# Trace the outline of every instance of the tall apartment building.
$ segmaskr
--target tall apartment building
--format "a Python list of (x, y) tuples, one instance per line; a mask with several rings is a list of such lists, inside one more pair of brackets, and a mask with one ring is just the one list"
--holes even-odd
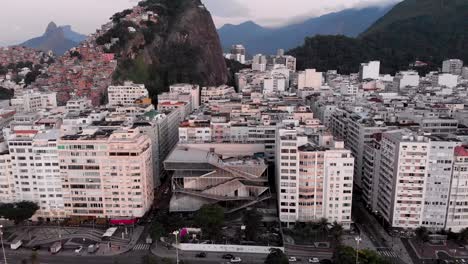
[(108, 86), (108, 97), (109, 105), (114, 106), (126, 106), (135, 104), (138, 99), (146, 98), (150, 97), (148, 91), (143, 84), (135, 84), (131, 82), (126, 82), (121, 86)]
[(139, 128), (142, 133), (146, 135), (151, 139), (152, 147), (153, 169), (153, 181), (155, 187), (159, 186), (161, 181), (167, 174), (163, 167), (162, 163), (173, 149), (176, 145), (179, 139), (179, 133), (178, 129), (182, 118), (181, 109), (176, 109), (171, 111), (165, 111), (161, 112), (155, 111), (151, 111), (136, 120), (133, 124), (133, 128)]
[(5, 203), (9, 203), (14, 202), (14, 180), (12, 172), (10, 155), (8, 149), (4, 144), (0, 144), (0, 200)]
[(374, 79), (374, 80), (379, 78), (380, 70), (380, 61), (369, 61), (371, 62), (361, 64), (359, 73), (359, 77), (361, 81), (368, 79)]
[(451, 59), (443, 61), (442, 70), (443, 73), (448, 73), (456, 75), (460, 75), (462, 74), (463, 62), (462, 60), (456, 59)]
[(448, 206), (446, 224), (445, 228), (454, 232), (458, 232), (462, 229), (468, 226), (468, 152), (468, 146), (459, 146), (455, 148), (455, 154), (453, 166), (453, 176), (450, 188), (450, 192)]
[(419, 85), (420, 81), (420, 77), (418, 73), (414, 71), (401, 71), (395, 75), (394, 82), (394, 88), (397, 92), (407, 87), (416, 87)]
[(434, 229), (444, 229), (446, 225), (447, 210), (451, 186), (452, 174), (452, 168), (454, 157), (454, 149), (462, 143), (456, 140), (427, 135), (426, 136), (418, 135), (408, 130), (396, 130), (383, 133), (380, 148), (380, 159), (374, 180), (378, 181), (378, 187), (373, 196), (378, 200), (374, 204), (374, 210), (379, 212), (393, 227), (408, 228), (415, 228), (422, 226)]
[(77, 216), (107, 218), (132, 217), (141, 217), (150, 209), (154, 196), (152, 151), (150, 138), (141, 133), (139, 129), (103, 130), (90, 128), (76, 134), (64, 136), (58, 141), (58, 154), (60, 161), (60, 171), (63, 181), (65, 211), (68, 216)]
[(353, 186), (354, 160), (349, 150), (344, 149), (344, 142), (334, 142), (332, 136), (320, 135), (318, 140), (299, 133), (296, 129), (279, 129), (277, 133), (276, 150), (277, 154), (276, 165), (277, 172), (276, 176), (280, 221), (288, 225), (298, 222), (308, 222), (317, 221), (324, 218), (331, 222), (335, 221), (343, 225), (345, 229), (350, 229)]
[(318, 72), (314, 69), (307, 69), (304, 71), (296, 73), (298, 74), (298, 89), (301, 90), (306, 88), (319, 89), (321, 86), (323, 82), (323, 74), (322, 72)]
[(44, 131), (32, 130), (15, 130), (8, 140), (11, 162), (11, 170), (14, 181), (14, 194), (13, 196), (15, 201), (32, 201), (37, 203), (39, 208), (34, 217), (46, 220), (65, 217), (63, 197), (62, 180), (61, 180), (59, 160), (57, 152), (57, 141), (59, 137), (59, 130), (48, 130)]
[(261, 54), (258, 54), (253, 57), (252, 68), (253, 71), (258, 71), (262, 72), (266, 71), (267, 61), (267, 57)]

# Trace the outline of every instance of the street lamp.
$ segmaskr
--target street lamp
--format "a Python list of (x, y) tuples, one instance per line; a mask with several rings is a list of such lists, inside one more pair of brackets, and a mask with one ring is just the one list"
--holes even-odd
[(177, 244), (178, 244), (178, 239), (179, 231), (175, 231), (174, 230), (173, 235), (175, 235), (176, 251), (176, 264), (179, 264), (179, 256)]
[(4, 261), (5, 264), (7, 264), (7, 261), (4, 247), (3, 238), (3, 225), (0, 225), (0, 239), (3, 253)]
[(359, 245), (362, 240), (363, 239), (359, 236), (357, 236), (356, 238), (355, 236), (356, 246), (356, 264), (360, 263), (359, 262), (358, 260), (359, 258), (358, 254), (359, 252)]

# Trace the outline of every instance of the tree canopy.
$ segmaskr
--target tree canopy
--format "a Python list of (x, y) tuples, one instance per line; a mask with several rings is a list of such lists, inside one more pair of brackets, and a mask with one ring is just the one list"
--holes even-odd
[(272, 248), (271, 247), (270, 252), (266, 259), (264, 263), (267, 264), (289, 264), (289, 262), (288, 258), (284, 253), (282, 250), (276, 248)]
[(15, 221), (17, 223), (21, 222), (30, 218), (34, 215), (39, 208), (39, 206), (35, 203), (27, 201), (22, 201), (24, 202), (12, 203), (6, 203), (0, 204), (0, 216), (1, 216), (7, 219)]
[(224, 208), (218, 205), (214, 204), (215, 205), (205, 205), (196, 213), (195, 218), (195, 224), (201, 228), (204, 236), (206, 236), (211, 239), (218, 239), (221, 233), (221, 229), (224, 223)]

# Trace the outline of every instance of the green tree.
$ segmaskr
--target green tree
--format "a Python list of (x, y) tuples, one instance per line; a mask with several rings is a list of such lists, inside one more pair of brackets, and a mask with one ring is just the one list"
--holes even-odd
[(267, 264), (289, 264), (289, 262), (288, 258), (284, 253), (282, 250), (276, 248), (272, 248), (271, 247), (270, 252), (266, 259), (264, 263)]
[(344, 229), (343, 229), (342, 225), (339, 224), (335, 221), (332, 226), (330, 230), (330, 232), (333, 238), (333, 240), (336, 244), (340, 244), (343, 234)]
[(458, 235), (458, 239), (461, 243), (466, 244), (468, 243), (468, 228), (463, 228)]
[(159, 221), (154, 221), (151, 226), (150, 231), (150, 235), (153, 240), (159, 240), (166, 232), (164, 228), (161, 223), (157, 222)]
[(243, 224), (246, 226), (245, 231), (245, 235), (247, 240), (252, 241), (256, 241), (258, 236), (258, 228), (261, 224), (262, 216), (254, 207), (253, 209), (247, 210), (244, 212), (243, 219)]
[(2, 216), (7, 219), (13, 220), (16, 222), (14, 223), (19, 223), (32, 217), (39, 208), (37, 204), (32, 202), (24, 201), (23, 202), (3, 204), (0, 204), (0, 216)]
[[(345, 246), (340, 246), (335, 249), (332, 260), (334, 264), (356, 264), (356, 251), (354, 248)], [(374, 251), (365, 249), (358, 252), (359, 258), (359, 264), (390, 264), (390, 262), (385, 259), (381, 257)]]
[(352, 264), (356, 263), (356, 250), (350, 247), (340, 246), (335, 249), (332, 259), (333, 263), (338, 264)]
[(221, 233), (221, 229), (224, 223), (224, 210), (221, 206), (214, 204), (216, 205), (205, 205), (196, 213), (195, 218), (195, 223), (201, 228), (204, 235), (211, 239), (215, 239), (219, 238)]
[(418, 227), (415, 231), (416, 236), (419, 241), (423, 244), (429, 241), (429, 233), (426, 227), (422, 226), (420, 227)]
[(321, 218), (317, 224), (318, 228), (319, 228), (320, 232), (322, 235), (322, 239), (325, 241), (328, 235), (329, 227), (329, 223), (327, 219), (325, 218)]

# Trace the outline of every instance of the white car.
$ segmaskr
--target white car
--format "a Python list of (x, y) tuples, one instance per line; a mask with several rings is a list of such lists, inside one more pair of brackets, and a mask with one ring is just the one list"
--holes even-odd
[(320, 260), (318, 258), (314, 257), (315, 258), (309, 258), (308, 261), (310, 263), (320, 263)]
[(297, 262), (298, 261), (296, 257), (289, 257), (288, 260), (290, 262)]
[(75, 253), (81, 253), (82, 249), (83, 251), (83, 246), (78, 247), (76, 250), (75, 248)]
[(230, 261), (230, 263), (241, 263), (242, 261), (243, 260), (239, 257), (234, 257), (236, 258), (232, 258)]

